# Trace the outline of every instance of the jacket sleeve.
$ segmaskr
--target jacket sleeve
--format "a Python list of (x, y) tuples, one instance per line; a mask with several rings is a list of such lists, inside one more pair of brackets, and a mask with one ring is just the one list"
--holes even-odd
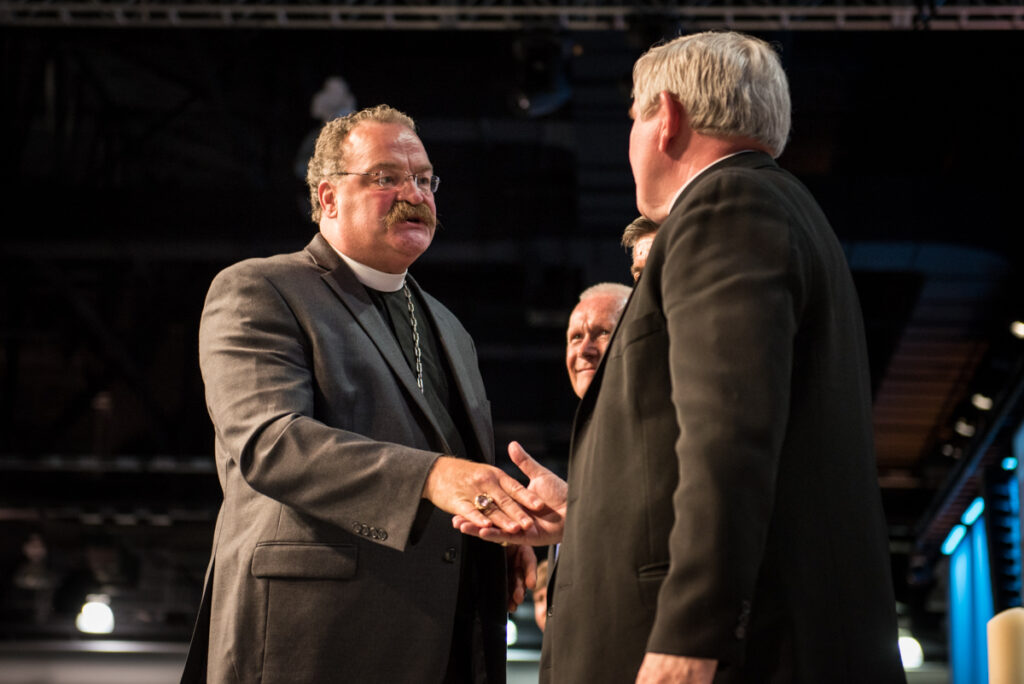
[(670, 568), (658, 595), (655, 622), (648, 640), (648, 651), (732, 661), (742, 656), (744, 626), (750, 610), (775, 498), (780, 455), (787, 422), (794, 339), (799, 319), (798, 280), (789, 219), (777, 192), (750, 170), (733, 169), (711, 174), (687, 193), (659, 231), (658, 239), (665, 244), (660, 289), (668, 333), (672, 399), (680, 432), (674, 449), (679, 480), (673, 496), (674, 520), (669, 539)]
[[(421, 505), (422, 486), (439, 453), (375, 439), (344, 429), (343, 410), (336, 426), (315, 418), (316, 402), (323, 402), (322, 378), (316, 377), (317, 353), (309, 330), (303, 327), (289, 299), (252, 261), (230, 267), (216, 277), (209, 290), (200, 325), (200, 363), (218, 448), (218, 467), (223, 484), (236, 474), (253, 490), (301, 513), (348, 530), (358, 522), (384, 532), (367, 538), (395, 549), (404, 549)], [(380, 419), (393, 422), (396, 442), (412, 429), (405, 409), (397, 408)], [(367, 353), (363, 350), (336, 348), (331, 354)]]

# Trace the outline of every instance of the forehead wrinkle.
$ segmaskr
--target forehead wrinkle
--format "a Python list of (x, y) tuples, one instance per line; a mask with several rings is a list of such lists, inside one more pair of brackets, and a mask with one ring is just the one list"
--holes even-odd
[[(342, 157), (349, 164), (362, 162), (366, 170), (402, 170), (409, 169), (411, 173), (422, 173), (433, 168), (422, 142), (414, 131), (395, 123), (364, 122), (354, 128), (344, 142), (342, 148)], [(378, 135), (381, 129), (393, 131), (391, 138)], [(418, 164), (411, 163), (417, 156), (425, 160)]]

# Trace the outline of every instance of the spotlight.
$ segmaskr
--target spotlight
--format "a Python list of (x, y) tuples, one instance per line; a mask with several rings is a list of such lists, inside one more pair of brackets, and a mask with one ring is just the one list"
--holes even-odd
[(954, 431), (965, 437), (972, 437), (975, 433), (975, 426), (971, 424), (963, 419), (958, 419), (954, 427)]
[(941, 548), (941, 552), (945, 555), (951, 555), (955, 550), (965, 535), (967, 530), (965, 526), (961, 524), (956, 524), (950, 531)]
[(1010, 456), (1012, 457), (1007, 457), (1002, 460), (1001, 465), (1002, 468), (1007, 471), (1011, 471), (1015, 470), (1018, 466), (1018, 458)]
[(1024, 339), (1024, 321), (1018, 321), (1020, 320), (1011, 322), (1010, 329), (1011, 333), (1017, 338)]
[(568, 74), (570, 58), (574, 53), (571, 46), (560, 36), (541, 32), (532, 32), (517, 37), (512, 46), (516, 64), (516, 83), (510, 98), (515, 113), (529, 117), (538, 117), (550, 114), (561, 108), (571, 99), (572, 90)]
[(985, 411), (991, 410), (994, 401), (989, 397), (980, 393), (975, 393), (972, 397), (971, 402), (973, 406), (980, 410)]
[(75, 621), (76, 628), (83, 633), (94, 634), (109, 634), (113, 632), (114, 626), (114, 616), (109, 604), (110, 600), (107, 595), (88, 595), (85, 603)]
[(984, 510), (984, 499), (978, 496), (968, 507), (962, 515), (961, 522), (966, 526), (972, 525), (980, 516)]
[(518, 640), (518, 629), (515, 623), (510, 619), (507, 620), (506, 636), (507, 646), (512, 646), (516, 644)]
[(923, 664), (923, 650), (920, 644), (914, 637), (907, 635), (901, 635), (898, 640), (899, 648), (902, 662), (905, 669), (919, 669)]

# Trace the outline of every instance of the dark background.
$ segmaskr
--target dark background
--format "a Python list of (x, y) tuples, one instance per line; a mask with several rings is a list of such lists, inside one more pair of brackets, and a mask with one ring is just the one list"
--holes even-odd
[[(294, 168), (307, 157), (302, 141), (320, 124), (309, 113), (310, 100), (332, 74), (345, 78), (361, 107), (386, 102), (413, 115), (442, 184), (436, 200), (443, 229), (411, 272), (458, 315), (475, 339), (493, 408), (499, 451), (513, 437), (555, 469), (563, 469), (574, 405), (564, 366), (564, 326), (580, 290), (600, 280), (629, 281), (627, 255), (617, 240), (636, 212), (626, 152), (631, 64), (654, 40), (677, 33), (677, 24), (638, 20), (616, 31), (311, 31), (293, 30), (0, 28), (2, 59), (0, 333), (0, 639), (74, 638), (73, 619), (86, 593), (105, 590), (117, 602), (120, 637), (184, 641), (196, 607), (220, 494), (212, 464), (212, 439), (196, 357), (196, 331), (206, 289), (215, 272), (240, 258), (301, 249), (314, 234), (304, 183)], [(884, 31), (799, 31), (759, 33), (779, 46), (793, 92), (793, 139), (779, 161), (812, 188), (851, 257), (868, 329), (882, 483), (903, 625), (920, 635), (930, 658), (945, 658), (942, 563), (923, 535), (976, 442), (956, 440), (952, 427), (978, 382), (994, 382), (996, 398), (1009, 395), (1021, 349), (1005, 339), (1006, 323), (1019, 312), (1021, 174), (1015, 162), (1024, 151), (1020, 114), (1024, 45), (1017, 31)], [(991, 450), (1006, 449), (1000, 426), (990, 420)], [(30, 561), (26, 541), (42, 542), (43, 560)]]

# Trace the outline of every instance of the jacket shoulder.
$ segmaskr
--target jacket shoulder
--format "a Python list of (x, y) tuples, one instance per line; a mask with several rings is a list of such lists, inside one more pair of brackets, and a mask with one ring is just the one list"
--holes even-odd
[(262, 257), (251, 257), (232, 264), (222, 269), (213, 279), (213, 285), (221, 285), (228, 283), (248, 282), (259, 280), (274, 282), (283, 282), (300, 277), (305, 273), (318, 276), (323, 271), (305, 250)]

